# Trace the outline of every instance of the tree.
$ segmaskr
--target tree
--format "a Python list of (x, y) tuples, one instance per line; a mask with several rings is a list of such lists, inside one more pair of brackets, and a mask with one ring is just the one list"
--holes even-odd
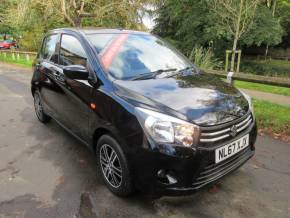
[(282, 39), (282, 43), (279, 46), (286, 48), (289, 48), (290, 46), (290, 2), (287, 0), (278, 0), (277, 4), (276, 13), (275, 12), (277, 19), (279, 19), (281, 25), (284, 31), (284, 35)]
[(139, 13), (147, 2), (151, 2), (153, 0), (133, 0), (135, 1), (127, 0), (118, 1), (120, 0), (14, 0), (18, 3), (8, 9), (8, 13), (5, 15), (5, 19), (9, 25), (19, 32), (22, 37), (20, 41), (22, 48), (29, 50), (36, 50), (44, 33), (50, 29), (62, 27), (72, 27), (91, 26), (119, 28), (146, 29), (142, 23), (142, 13)]
[(156, 16), (157, 18), (155, 19), (156, 25), (153, 30), (154, 33), (166, 39), (182, 50), (184, 54), (189, 55), (194, 47), (197, 46), (208, 47), (211, 42), (215, 42), (223, 38), (226, 38), (226, 31), (218, 26), (216, 22), (212, 12), (210, 11), (208, 1), (206, 0), (188, 0), (180, 1), (172, 0), (168, 0), (157, 5)]
[(232, 52), (231, 63), (230, 71), (234, 71), (235, 59), (235, 55), (237, 48), (238, 42), (242, 35), (246, 33), (250, 29), (254, 19), (257, 6), (260, 2), (260, 0), (213, 0), (212, 9), (217, 17), (217, 21), (222, 26), (230, 33), (233, 40), (232, 48)]
[(13, 32), (14, 32), (12, 27), (8, 25), (8, 24), (6, 20), (7, 8), (8, 8), (15, 4), (16, 1), (14, 0), (1, 0), (0, 9), (0, 33), (4, 34), (4, 41), (6, 38), (8, 33), (9, 34), (13, 34)]
[(282, 27), (278, 18), (272, 16), (272, 11), (265, 5), (261, 5), (257, 7), (259, 8), (258, 9), (252, 25), (249, 31), (245, 35), (241, 37), (241, 44), (243, 44), (249, 46), (255, 45), (260, 46), (263, 44), (266, 45), (271, 46), (279, 44), (282, 40), (283, 32), (284, 32)]
[[(267, 7), (271, 9), (272, 11), (272, 17), (276, 16), (275, 15), (277, 3), (277, 0), (267, 0)], [(267, 43), (265, 51), (265, 58), (267, 58), (269, 46), (269, 44)]]
[[(48, 19), (48, 13), (50, 18), (57, 18), (61, 21), (56, 23), (63, 23), (69, 26), (78, 27), (94, 24), (101, 25), (105, 23), (114, 23), (121, 27), (128, 27), (143, 28), (142, 23), (142, 13), (138, 13), (143, 10), (145, 5), (153, 0), (125, 0), (121, 1), (117, 0), (19, 0), (17, 6), (10, 11), (13, 15), (15, 19), (10, 19), (11, 22), (18, 25), (21, 22), (26, 22), (24, 18), (28, 17), (32, 14), (39, 10), (40, 19)], [(15, 17), (15, 13), (19, 15)], [(106, 22), (110, 20), (113, 22)]]
[[(142, 8), (142, 7), (147, 1), (136, 0), (134, 1), (111, 1), (79, 0), (81, 1), (73, 0), (54, 0), (56, 5), (60, 5), (58, 13), (62, 15), (66, 21), (68, 21), (71, 26), (79, 27), (82, 26), (82, 21), (87, 18), (91, 19), (93, 21), (98, 21), (101, 23), (105, 17), (109, 17), (112, 19), (117, 14), (119, 18), (122, 17), (122, 20), (125, 21), (125, 27), (137, 24), (141, 25), (142, 23), (141, 17), (137, 16), (139, 15), (138, 10)], [(58, 7), (55, 8), (58, 9)]]

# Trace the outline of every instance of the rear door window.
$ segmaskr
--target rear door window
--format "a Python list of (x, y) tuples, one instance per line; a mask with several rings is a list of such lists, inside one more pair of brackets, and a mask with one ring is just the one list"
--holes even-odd
[(41, 55), (42, 58), (52, 62), (57, 63), (58, 61), (58, 55), (56, 50), (56, 46), (58, 42), (59, 36), (56, 34), (52, 35), (50, 35), (45, 38), (42, 48)]
[(86, 67), (87, 63), (87, 56), (80, 42), (73, 36), (63, 34), (65, 35), (62, 35), (60, 50), (60, 65), (66, 66), (71, 65), (81, 65)]

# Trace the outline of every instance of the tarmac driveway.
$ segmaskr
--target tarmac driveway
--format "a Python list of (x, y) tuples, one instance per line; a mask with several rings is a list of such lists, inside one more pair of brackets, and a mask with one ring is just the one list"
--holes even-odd
[(31, 218), (42, 217), (95, 217), (96, 213), (100, 217), (290, 217), (290, 145), (270, 138), (266, 136), (258, 138), (256, 154), (250, 161), (237, 171), (218, 182), (215, 188), (204, 189), (194, 195), (186, 197), (164, 197), (154, 200), (140, 194), (131, 198), (123, 199), (113, 196), (104, 186), (101, 180), (96, 176), (94, 156), (83, 146), (54, 122), (44, 125), (38, 122), (34, 114), (30, 85), (31, 72), (21, 68), (0, 64), (0, 217), (26, 217)]

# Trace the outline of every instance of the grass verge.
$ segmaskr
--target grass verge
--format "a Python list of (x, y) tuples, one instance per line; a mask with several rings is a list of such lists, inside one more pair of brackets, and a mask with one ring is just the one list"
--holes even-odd
[(273, 136), (281, 137), (286, 139), (286, 141), (289, 141), (290, 137), (290, 107), (280, 105), (264, 101), (254, 99), (253, 101), (254, 105), (256, 120), (257, 120), (259, 129), (264, 130), (269, 133), (271, 133), (275, 135)]
[(250, 82), (241, 81), (235, 80), (234, 84), (235, 84), (236, 87), (241, 88), (247, 89), (254, 90), (271, 93), (276, 94), (278, 94), (286, 96), (290, 96), (290, 88), (284, 87), (275, 86), (271, 85), (262, 84)]
[(8, 55), (6, 57), (2, 55), (4, 54), (0, 54), (0, 61), (13, 64), (24, 67), (32, 67), (33, 60), (31, 60), (27, 61), (25, 58), (21, 57), (18, 59), (11, 59), (13, 58)]

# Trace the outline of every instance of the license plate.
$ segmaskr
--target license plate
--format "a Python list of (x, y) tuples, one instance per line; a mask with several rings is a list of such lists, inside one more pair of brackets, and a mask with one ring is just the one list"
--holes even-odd
[(232, 156), (242, 150), (248, 146), (249, 146), (249, 134), (248, 134), (244, 136), (243, 137), (224, 146), (215, 150), (215, 163), (218, 163)]

